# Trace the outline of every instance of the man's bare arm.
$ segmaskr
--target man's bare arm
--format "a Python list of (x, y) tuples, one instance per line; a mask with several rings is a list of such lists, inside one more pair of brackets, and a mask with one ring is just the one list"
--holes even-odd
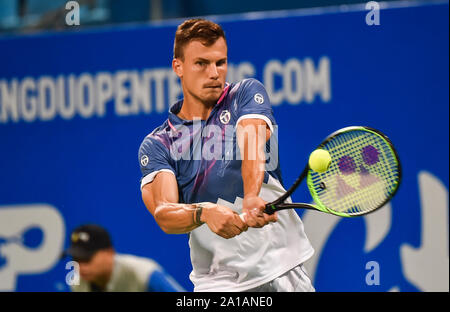
[(146, 184), (142, 189), (142, 197), (143, 201), (150, 213), (154, 216), (155, 220), (164, 232), (171, 234), (177, 234), (186, 233), (191, 231), (200, 225), (195, 223), (196, 217), (196, 207), (188, 204), (178, 204), (179, 199), (177, 182), (173, 174), (168, 172), (159, 172), (151, 183)]
[(269, 222), (273, 222), (277, 220), (277, 214), (269, 215), (263, 213), (266, 204), (259, 196), (264, 177), (265, 167), (265, 145), (271, 134), (267, 124), (262, 119), (244, 119), (239, 124), (237, 128), (237, 137), (242, 159), (241, 175), (242, 175), (244, 189), (243, 212), (246, 214), (245, 219), (248, 226), (255, 227), (261, 227), (265, 225)]
[(230, 238), (239, 234), (243, 231), (247, 230), (247, 226), (234, 211), (227, 207), (207, 202), (203, 203), (188, 204), (178, 203), (178, 187), (176, 179), (172, 173), (164, 172), (160, 172), (151, 183), (146, 184), (142, 189), (142, 198), (148, 210), (154, 217), (157, 223), (163, 231), (169, 234), (181, 234), (190, 232), (202, 224), (207, 223), (208, 227), (215, 233), (225, 238)]

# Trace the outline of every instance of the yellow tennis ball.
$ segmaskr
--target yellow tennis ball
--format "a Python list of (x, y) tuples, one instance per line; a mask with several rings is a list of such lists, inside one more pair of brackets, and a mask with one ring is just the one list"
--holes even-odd
[(321, 173), (327, 171), (331, 163), (331, 157), (328, 151), (327, 151), (323, 149), (317, 149), (311, 153), (309, 159), (309, 167), (314, 171)]

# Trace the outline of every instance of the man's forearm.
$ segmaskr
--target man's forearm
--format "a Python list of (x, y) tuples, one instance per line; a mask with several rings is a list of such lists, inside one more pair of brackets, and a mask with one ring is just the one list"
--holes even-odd
[(244, 128), (238, 126), (237, 133), (242, 158), (241, 173), (243, 181), (244, 194), (244, 198), (242, 203), (243, 219), (249, 227), (262, 227), (271, 222), (277, 221), (277, 215), (268, 215), (263, 213), (265, 208), (266, 202), (259, 196), (264, 178), (265, 170), (265, 145), (271, 134), (269, 128), (265, 122), (260, 120), (249, 119), (242, 121), (241, 125)]
[(242, 167), (241, 172), (243, 180), (244, 193), (244, 197), (247, 196), (258, 196), (261, 188), (264, 177), (264, 172), (261, 167), (265, 162), (258, 159), (256, 160), (242, 160)]
[(154, 216), (156, 221), (163, 231), (169, 234), (182, 234), (187, 233), (193, 230), (202, 224), (201, 215), (203, 211), (203, 207), (199, 204), (166, 203), (162, 203), (155, 210)]

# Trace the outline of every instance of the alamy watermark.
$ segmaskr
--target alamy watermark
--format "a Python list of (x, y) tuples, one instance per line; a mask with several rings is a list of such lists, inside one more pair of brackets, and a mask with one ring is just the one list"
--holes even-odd
[(379, 26), (380, 24), (380, 6), (378, 2), (374, 1), (369, 1), (371, 2), (367, 2), (365, 8), (370, 11), (366, 14), (365, 22), (366, 21), (367, 26), (372, 26), (374, 25)]
[(66, 275), (66, 276), (65, 280), (67, 285), (72, 286), (76, 285), (80, 285), (80, 266), (78, 262), (74, 261), (68, 261), (65, 266), (66, 270), (70, 270)]
[(366, 263), (365, 268), (365, 269), (370, 271), (366, 274), (365, 279), (366, 285), (371, 286), (375, 286), (373, 285), (379, 286), (380, 284), (380, 266), (378, 262), (376, 261), (370, 261)]
[(66, 25), (71, 26), (79, 26), (80, 24), (80, 6), (78, 2), (76, 1), (68, 1), (65, 6), (65, 9), (70, 11), (66, 14), (65, 19)]
[[(185, 160), (225, 161), (240, 160), (261, 161), (260, 166), (260, 171), (274, 171), (278, 166), (278, 129), (276, 125), (272, 127), (270, 137), (268, 139), (268, 127), (264, 124), (243, 126), (239, 123), (236, 127), (228, 124), (222, 125), (213, 124), (202, 127), (200, 120), (194, 119), (192, 126), (178, 125), (175, 128), (172, 124), (169, 134), (169, 142), (166, 142), (169, 148), (170, 156), (174, 161)], [(140, 157), (141, 166), (145, 167), (152, 160), (144, 152)]]

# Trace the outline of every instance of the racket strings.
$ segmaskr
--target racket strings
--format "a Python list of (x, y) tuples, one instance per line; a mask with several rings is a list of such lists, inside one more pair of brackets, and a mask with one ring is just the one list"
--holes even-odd
[(397, 157), (384, 138), (372, 132), (361, 130), (356, 130), (339, 134), (321, 147), (330, 153), (332, 161), (328, 170), (324, 173), (310, 172), (310, 188), (316, 203), (336, 212), (354, 215), (365, 213), (378, 208), (393, 194), (398, 186), (399, 178), (399, 167)]

